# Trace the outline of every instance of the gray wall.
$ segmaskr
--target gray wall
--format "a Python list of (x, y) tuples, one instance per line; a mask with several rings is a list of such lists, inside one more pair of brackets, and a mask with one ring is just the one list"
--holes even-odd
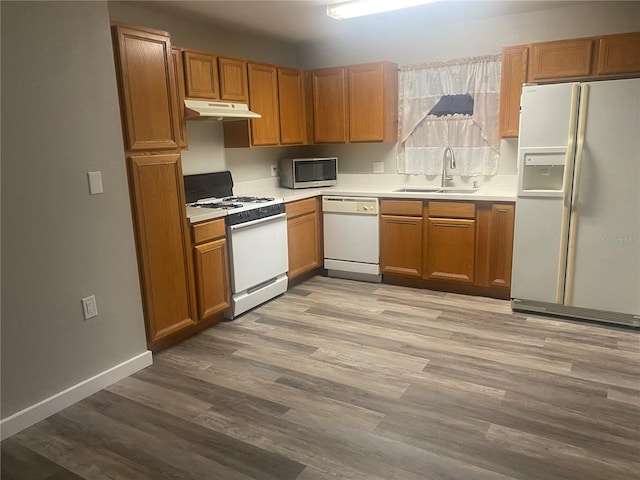
[[(124, 157), (107, 4), (94, 2), (47, 2), (41, 3), (1, 1), (2, 76), (1, 120), (2, 128), (1, 228), (2, 320), (2, 419), (146, 351), (146, 344)], [(102, 170), (105, 193), (90, 197), (86, 172)], [(81, 298), (95, 293), (99, 316), (86, 322), (82, 317)]]

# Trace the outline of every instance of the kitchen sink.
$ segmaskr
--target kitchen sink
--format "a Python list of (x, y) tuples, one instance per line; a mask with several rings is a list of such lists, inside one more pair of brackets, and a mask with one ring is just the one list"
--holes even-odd
[(442, 188), (436, 187), (422, 187), (424, 188), (416, 187), (405, 187), (398, 189), (394, 190), (394, 192), (418, 193), (431, 193), (440, 192)]
[(446, 187), (441, 189), (440, 190), (439, 188), (438, 193), (442, 193), (469, 194), (474, 193), (478, 191), (478, 188), (466, 187), (468, 188), (462, 187)]
[(432, 193), (455, 194), (469, 194), (477, 192), (479, 190), (477, 188), (467, 187), (447, 187), (443, 188), (435, 187), (405, 187), (398, 189), (394, 190), (394, 192), (411, 193)]

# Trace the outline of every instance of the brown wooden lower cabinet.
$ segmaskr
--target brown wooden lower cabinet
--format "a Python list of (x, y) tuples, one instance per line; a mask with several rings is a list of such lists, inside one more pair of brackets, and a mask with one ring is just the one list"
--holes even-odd
[(132, 156), (128, 158), (128, 164), (137, 247), (141, 278), (141, 284), (146, 322), (147, 340), (151, 349), (159, 341), (196, 324), (196, 316), (192, 285), (193, 269), (188, 238), (187, 220), (184, 209), (185, 201), (182, 183), (183, 179), (179, 154)]
[(381, 200), (380, 232), (381, 236), (380, 258), (383, 281), (424, 288), (508, 298), (510, 285), (515, 204), (508, 203), (453, 201), (389, 200)]
[(433, 280), (450, 280), (458, 282), (473, 283), (475, 278), (476, 234), (476, 204), (471, 202), (429, 201), (426, 206), (424, 215), (427, 219), (426, 232), (424, 277)]
[(288, 244), (288, 259), (289, 265), (288, 278), (293, 279), (303, 274), (314, 270), (322, 265), (322, 231), (321, 227), (319, 197), (315, 197), (286, 204)]
[(474, 283), (475, 237), (475, 220), (443, 218), (429, 218), (427, 229), (428, 233), (426, 247), (427, 254), (425, 276), (430, 279), (445, 280), (453, 280), (457, 282)]
[(405, 201), (391, 200), (382, 200), (380, 209), (381, 213), (380, 220), (380, 265), (382, 274), (396, 274), (417, 277), (421, 277), (423, 270), (422, 252), (423, 248), (423, 234), (422, 201), (409, 200)]
[(194, 256), (196, 272), (196, 285), (198, 305), (198, 318), (203, 319), (224, 311), (230, 304), (230, 292), (228, 276), (227, 247), (225, 237), (194, 246)]
[(489, 283), (491, 286), (510, 287), (512, 262), (514, 231), (515, 205), (511, 204), (493, 204), (491, 208), (489, 252)]

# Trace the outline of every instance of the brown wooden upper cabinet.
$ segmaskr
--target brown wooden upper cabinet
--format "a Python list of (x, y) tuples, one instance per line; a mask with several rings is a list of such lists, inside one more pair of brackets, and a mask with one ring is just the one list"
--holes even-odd
[(293, 69), (282, 68), (278, 68), (277, 72), (278, 78), (278, 93), (280, 125), (280, 144), (287, 145), (302, 144), (306, 142), (306, 123), (304, 103), (304, 76), (302, 71)]
[(176, 99), (179, 125), (179, 144), (181, 149), (188, 149), (187, 130), (185, 112), (185, 106), (184, 102), (185, 96), (184, 75), (184, 71), (182, 59), (181, 49), (176, 47), (172, 47), (171, 50), (174, 67), (174, 74), (176, 86)]
[(502, 138), (513, 137), (517, 137), (519, 129), (519, 120), (520, 98), (522, 91), (522, 87), (527, 78), (528, 54), (528, 46), (517, 46), (515, 47), (504, 47), (502, 54), (502, 68), (500, 98), (500, 123), (499, 130)]
[(219, 57), (210, 53), (184, 49), (183, 56), (186, 97), (195, 99), (218, 100), (247, 103), (248, 97), (247, 64), (246, 60), (223, 57)]
[(632, 32), (612, 35), (546, 42), (521, 46), (505, 47), (502, 54), (502, 70), (500, 108), (500, 133), (502, 138), (518, 136), (520, 99), (523, 83), (550, 83), (568, 81), (582, 81), (636, 77), (640, 76), (640, 32)]
[(313, 137), (314, 143), (347, 143), (347, 71), (345, 67), (336, 67), (314, 70), (310, 72), (313, 108)]
[(167, 33), (155, 30), (133, 28), (114, 24), (113, 32), (116, 61), (120, 90), (120, 98), (126, 150), (130, 152), (178, 150), (180, 144), (177, 104), (177, 97), (174, 66), (171, 55), (171, 43)]
[(224, 57), (218, 57), (219, 75), (220, 99), (236, 102), (247, 103), (248, 99), (247, 70), (247, 62), (243, 60)]
[(597, 50), (598, 54), (595, 66), (595, 74), (601, 76), (631, 73), (640, 73), (640, 32), (618, 35), (610, 35), (597, 39)]
[(367, 64), (313, 70), (309, 72), (312, 96), (312, 105), (313, 139), (315, 143), (397, 142), (397, 109), (398, 97), (397, 88), (398, 80), (397, 65), (389, 62), (376, 62)]
[(217, 57), (209, 53), (185, 49), (183, 52), (183, 59), (185, 74), (185, 89), (186, 97), (190, 98), (216, 100), (220, 99), (219, 86)]
[(251, 128), (251, 143), (256, 146), (265, 145), (278, 145), (280, 142), (280, 133), (278, 103), (277, 68), (271, 65), (252, 63), (248, 63), (249, 87), (249, 106), (251, 110), (261, 115), (261, 119), (254, 119), (250, 120)]
[(591, 73), (593, 39), (585, 39), (558, 41), (534, 44), (530, 47), (531, 53), (530, 67), (528, 71), (528, 81), (535, 82), (583, 77), (587, 76)]
[(247, 64), (248, 74), (249, 108), (263, 117), (259, 119), (231, 121), (224, 122), (224, 143), (227, 148), (287, 145), (302, 144), (306, 143), (306, 123), (304, 103), (304, 92), (303, 71), (278, 67), (271, 65), (251, 62)]
[(398, 65), (388, 62), (367, 63), (348, 67), (349, 124), (349, 142), (396, 142), (398, 133)]

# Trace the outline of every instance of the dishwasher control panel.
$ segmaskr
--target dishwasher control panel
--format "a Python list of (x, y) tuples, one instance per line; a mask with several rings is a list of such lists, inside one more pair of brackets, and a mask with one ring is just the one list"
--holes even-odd
[(377, 215), (379, 211), (379, 203), (377, 198), (363, 197), (352, 197), (324, 196), (322, 202), (323, 212), (347, 213), (367, 215)]

